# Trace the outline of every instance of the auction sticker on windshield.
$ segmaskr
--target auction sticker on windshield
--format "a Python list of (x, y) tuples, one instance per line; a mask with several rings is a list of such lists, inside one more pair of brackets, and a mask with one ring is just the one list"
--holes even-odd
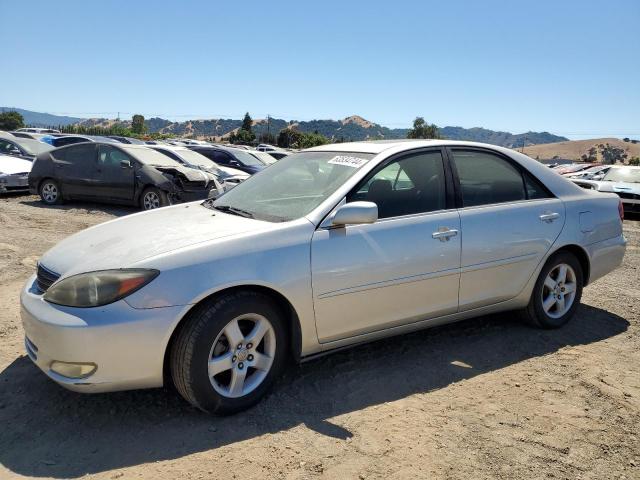
[(328, 164), (332, 164), (343, 165), (348, 166), (354, 168), (359, 168), (369, 161), (360, 157), (346, 156), (340, 155), (334, 157), (328, 161)]

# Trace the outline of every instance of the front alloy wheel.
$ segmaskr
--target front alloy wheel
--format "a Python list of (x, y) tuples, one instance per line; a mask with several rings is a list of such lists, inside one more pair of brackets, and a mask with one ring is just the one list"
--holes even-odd
[(264, 316), (256, 314), (247, 314), (235, 318), (225, 326), (214, 342), (208, 364), (209, 376), (212, 386), (220, 395), (230, 398), (236, 398), (244, 396), (252, 392), (264, 381), (272, 366), (276, 350), (276, 341), (275, 332), (270, 322)]
[(167, 194), (163, 191), (155, 187), (148, 187), (142, 193), (140, 202), (142, 209), (146, 211), (155, 209), (166, 206), (170, 204)]
[(200, 409), (211, 413), (228, 414), (243, 410), (258, 402), (266, 393), (283, 368), (287, 353), (287, 328), (282, 309), (270, 296), (254, 291), (242, 291), (220, 295), (196, 307), (185, 320), (171, 346), (170, 355), (171, 376), (178, 391), (185, 399)]

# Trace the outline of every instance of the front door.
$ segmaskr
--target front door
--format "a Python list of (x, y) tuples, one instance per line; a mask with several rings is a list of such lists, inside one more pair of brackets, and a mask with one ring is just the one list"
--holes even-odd
[(461, 237), (459, 214), (455, 209), (448, 208), (442, 152), (438, 149), (406, 155), (387, 162), (379, 167), (347, 197), (347, 201), (370, 200), (378, 205), (379, 219), (373, 224), (348, 226), (340, 228), (318, 228), (312, 240), (311, 263), (313, 292), (317, 331), (320, 342), (328, 342), (429, 318), (457, 312)]
[(460, 211), (461, 228), (463, 228), (460, 289), (460, 311), (468, 310), (509, 300), (520, 293), (562, 230), (565, 216), (564, 205), (529, 173), (510, 160), (491, 152), (475, 149), (451, 149), (452, 158), (459, 181), (462, 203)]

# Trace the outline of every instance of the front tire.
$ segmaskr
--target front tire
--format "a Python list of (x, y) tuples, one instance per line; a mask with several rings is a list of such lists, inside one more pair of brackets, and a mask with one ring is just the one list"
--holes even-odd
[(39, 190), (40, 197), (43, 202), (48, 205), (54, 205), (62, 203), (62, 193), (59, 184), (55, 180), (51, 179), (45, 179), (41, 184)]
[(529, 304), (523, 313), (526, 321), (536, 327), (548, 329), (558, 328), (564, 325), (573, 317), (581, 299), (584, 279), (582, 267), (576, 256), (569, 252), (561, 252), (554, 255), (549, 259), (540, 273), (530, 300)]
[(287, 353), (287, 342), (286, 327), (281, 310), (270, 297), (256, 292), (245, 291), (222, 296), (197, 308), (186, 321), (172, 345), (170, 355), (171, 376), (178, 391), (185, 399), (198, 408), (209, 413), (230, 414), (249, 408), (262, 398), (283, 369)]
[(167, 206), (170, 204), (167, 193), (155, 187), (147, 187), (143, 192), (140, 198), (140, 205), (142, 209), (146, 211)]

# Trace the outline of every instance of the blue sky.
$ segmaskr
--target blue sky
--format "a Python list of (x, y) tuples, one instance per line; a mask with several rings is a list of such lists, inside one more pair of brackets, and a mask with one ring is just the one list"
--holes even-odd
[(475, 126), (512, 131), (545, 130), (575, 138), (626, 136), (640, 138), (640, 0), (578, 1), (453, 1), (259, 1), (78, 1), (0, 0), (2, 63), (0, 78), (0, 105), (81, 116), (128, 117), (134, 112), (174, 119), (240, 117), (248, 110), (255, 119), (270, 115), (285, 119), (343, 118), (353, 113), (390, 127), (407, 127), (418, 114), (439, 125)]

